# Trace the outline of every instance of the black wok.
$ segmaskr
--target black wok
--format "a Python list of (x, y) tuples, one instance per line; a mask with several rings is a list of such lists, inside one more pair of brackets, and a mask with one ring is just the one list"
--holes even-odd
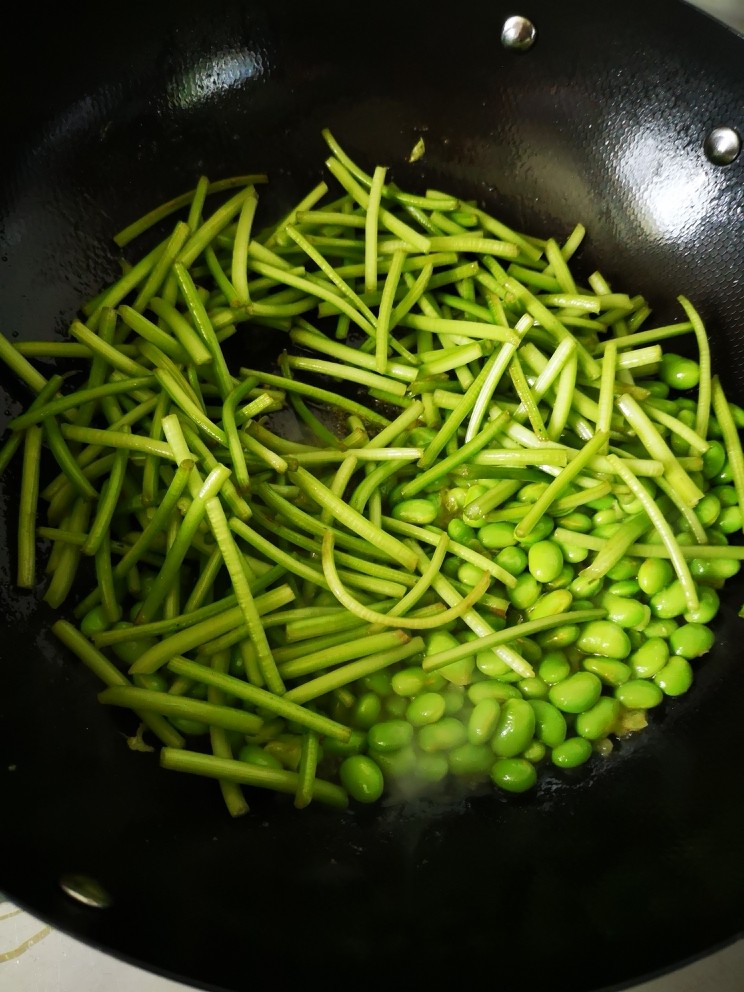
[[(82, 300), (116, 272), (111, 233), (156, 203), (192, 186), (196, 176), (267, 170), (273, 180), (269, 203), (285, 207), (317, 180), (323, 156), (320, 128), (327, 125), (363, 164), (387, 163), (402, 184), (444, 187), (486, 202), (508, 222), (534, 233), (566, 235), (578, 219), (590, 230), (579, 267), (601, 269), (616, 288), (645, 293), (660, 321), (679, 317), (673, 298), (682, 291), (697, 304), (708, 324), (716, 366), (731, 393), (744, 398), (744, 155), (724, 168), (705, 159), (703, 141), (713, 125), (731, 125), (744, 134), (744, 42), (696, 11), (672, 0), (485, 3), (307, 4), (289, 0), (131, 3), (62, 3), (43, 14), (32, 4), (5, 21), (0, 75), (0, 328), (25, 338), (61, 334)], [(621, 986), (704, 954), (744, 933), (744, 667), (741, 656), (743, 584), (734, 580), (716, 625), (717, 645), (699, 665), (693, 692), (658, 712), (647, 731), (619, 747), (609, 760), (575, 776), (548, 776), (534, 795), (517, 801), (488, 796), (462, 803), (389, 805), (340, 814), (255, 796), (249, 817), (230, 823), (214, 784), (161, 772), (154, 757), (128, 752), (120, 721), (96, 702), (94, 679), (54, 643), (39, 596), (13, 590), (16, 474), (3, 480), (0, 550), (0, 889), (51, 924), (129, 961), (212, 989), (285, 988), (318, 978), (330, 987), (371, 987), (386, 979), (414, 989), (475, 982), (485, 964), (498, 987), (576, 992)], [(101, 882), (113, 900), (107, 909), (86, 908), (61, 892), (59, 878), (79, 871)], [(514, 12), (531, 16), (539, 31), (536, 45), (523, 55), (501, 48), (500, 25)], [(12, 415), (26, 396), (7, 376), (2, 408)], [(404, 159), (419, 136), (426, 138), (426, 158), (410, 167)]]

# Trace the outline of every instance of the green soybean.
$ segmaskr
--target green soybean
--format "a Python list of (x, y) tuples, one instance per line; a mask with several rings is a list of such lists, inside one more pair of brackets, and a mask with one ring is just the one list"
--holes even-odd
[(488, 746), (466, 742), (450, 750), (447, 755), (450, 773), (457, 776), (482, 776), (488, 773), (493, 763), (493, 753)]
[(381, 797), (384, 787), (384, 781), (382, 772), (378, 764), (366, 755), (358, 754), (346, 758), (339, 767), (339, 778), (343, 786), (352, 798), (361, 803), (374, 803)]
[(537, 581), (544, 584), (552, 582), (560, 575), (564, 562), (560, 547), (554, 541), (543, 540), (534, 542), (529, 548), (528, 555), (528, 565), (529, 571)]
[(585, 670), (594, 674), (601, 679), (604, 685), (615, 687), (623, 684), (631, 678), (632, 674), (631, 666), (616, 659), (591, 656), (584, 659), (582, 665)]
[(445, 717), (437, 723), (423, 726), (418, 730), (417, 739), (418, 745), (422, 751), (427, 752), (448, 751), (467, 742), (467, 730), (464, 724), (454, 717)]
[(558, 709), (566, 713), (577, 714), (590, 709), (597, 701), (601, 693), (602, 684), (599, 678), (590, 672), (577, 672), (558, 684), (551, 687), (549, 691), (549, 701)]
[(592, 754), (592, 745), (590, 741), (582, 737), (571, 737), (552, 749), (551, 758), (553, 764), (560, 768), (568, 769), (577, 767), (587, 762)]
[(540, 596), (541, 590), (541, 585), (533, 575), (528, 572), (518, 576), (517, 581), (514, 587), (507, 590), (507, 595), (511, 603), (519, 610), (526, 610), (535, 604)]
[(408, 705), (405, 714), (406, 719), (413, 727), (420, 727), (435, 723), (444, 716), (446, 708), (445, 698), (441, 693), (427, 692), (413, 698)]
[(537, 671), (538, 677), (549, 686), (555, 685), (568, 677), (571, 673), (571, 667), (565, 654), (561, 649), (552, 649), (545, 653), (539, 664)]
[(633, 674), (637, 678), (651, 678), (664, 668), (669, 658), (669, 648), (667, 640), (661, 637), (654, 637), (646, 640), (629, 658), (629, 664)]
[(663, 699), (662, 690), (653, 682), (645, 680), (630, 680), (615, 689), (615, 697), (628, 709), (650, 709), (659, 705)]
[(653, 676), (653, 680), (665, 695), (672, 697), (680, 696), (688, 691), (693, 681), (693, 674), (692, 667), (687, 659), (681, 656), (672, 656), (666, 665)]
[(713, 645), (715, 637), (711, 629), (703, 624), (694, 622), (684, 624), (676, 629), (670, 637), (670, 646), (672, 654), (689, 660), (697, 658), (708, 652)]
[(539, 742), (550, 748), (556, 747), (566, 739), (567, 731), (567, 724), (566, 719), (561, 711), (549, 702), (542, 700), (530, 700), (529, 702), (535, 717), (535, 736)]
[(495, 762), (492, 766), (490, 774), (491, 780), (494, 784), (505, 791), (518, 794), (525, 792), (534, 787), (537, 779), (537, 774), (533, 765), (523, 758), (503, 758)]
[(591, 741), (595, 741), (608, 736), (615, 728), (620, 713), (621, 705), (617, 699), (610, 697), (601, 697), (593, 707), (577, 716), (575, 728), (578, 735)]
[(528, 700), (514, 698), (503, 703), (496, 729), (491, 741), (493, 752), (501, 757), (513, 757), (525, 750), (534, 734), (536, 722), (535, 714)]
[(486, 744), (491, 739), (496, 730), (499, 720), (501, 709), (499, 702), (492, 698), (485, 698), (475, 705), (469, 717), (467, 726), (468, 742), (474, 745)]
[(631, 643), (625, 630), (618, 624), (609, 620), (595, 620), (586, 624), (577, 642), (578, 648), (586, 654), (597, 655), (610, 658), (623, 659), (631, 653)]
[(397, 751), (411, 743), (414, 731), (412, 725), (405, 720), (395, 719), (374, 724), (368, 731), (368, 741), (370, 748), (380, 752), (390, 752)]

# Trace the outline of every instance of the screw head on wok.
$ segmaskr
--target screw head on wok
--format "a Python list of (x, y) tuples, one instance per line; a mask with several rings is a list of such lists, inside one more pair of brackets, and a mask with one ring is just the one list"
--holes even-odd
[(729, 165), (737, 158), (741, 151), (741, 137), (733, 128), (726, 126), (716, 126), (708, 134), (704, 142), (704, 151), (707, 158), (715, 165)]
[(532, 21), (523, 16), (515, 15), (506, 19), (502, 28), (501, 39), (502, 44), (505, 48), (516, 51), (525, 51), (532, 47), (536, 38), (536, 28)]

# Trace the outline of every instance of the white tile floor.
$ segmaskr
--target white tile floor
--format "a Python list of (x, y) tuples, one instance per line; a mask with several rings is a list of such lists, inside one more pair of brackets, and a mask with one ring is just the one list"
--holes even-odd
[[(186, 992), (188, 987), (123, 963), (49, 928), (8, 902), (0, 902), (0, 992)], [(673, 973), (636, 986), (631, 992), (741, 992), (744, 987), (744, 940)], [(744, 32), (744, 0), (692, 0), (695, 4)]]

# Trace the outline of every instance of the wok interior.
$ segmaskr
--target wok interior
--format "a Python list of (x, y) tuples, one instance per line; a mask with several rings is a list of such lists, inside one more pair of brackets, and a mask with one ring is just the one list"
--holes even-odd
[[(480, 199), (505, 221), (531, 234), (564, 236), (581, 220), (590, 232), (576, 268), (586, 274), (599, 267), (616, 290), (646, 295), (659, 323), (680, 318), (673, 298), (684, 291), (707, 318), (715, 363), (728, 389), (742, 398), (744, 283), (736, 281), (744, 229), (741, 164), (717, 170), (700, 153), (706, 128), (742, 115), (741, 43), (694, 12), (673, 2), (601, 12), (603, 44), (596, 45), (596, 5), (579, 1), (561, 13), (536, 0), (531, 7), (540, 40), (526, 56), (505, 52), (497, 43), (505, 4), (472, 4), (458, 21), (445, 3), (397, 5), (395, 19), (382, 25), (339, 3), (212, 4), (206, 9), (190, 2), (134, 8), (113, 33), (83, 3), (76, 33), (65, 19), (34, 27), (36, 57), (27, 88), (9, 85), (27, 65), (20, 47), (2, 70), (3, 116), (15, 141), (0, 168), (0, 327), (27, 339), (61, 334), (81, 302), (116, 272), (111, 234), (155, 204), (193, 186), (196, 177), (266, 170), (272, 180), (261, 207), (279, 212), (321, 178), (325, 125), (365, 167), (386, 163), (399, 184), (421, 190), (429, 186)], [(2, 890), (58, 926), (124, 957), (196, 982), (240, 989), (258, 977), (292, 981), (309, 971), (366, 980), (354, 970), (373, 950), (383, 973), (437, 983), (465, 975), (478, 954), (497, 960), (501, 981), (550, 979), (553, 989), (596, 989), (642, 976), (706, 950), (742, 931), (744, 792), (736, 787), (744, 728), (738, 702), (744, 685), (739, 658), (741, 581), (732, 582), (716, 624), (717, 646), (698, 666), (693, 691), (654, 714), (650, 727), (585, 772), (545, 776), (533, 797), (505, 800), (493, 795), (456, 803), (397, 803), (341, 814), (315, 808), (299, 813), (283, 800), (256, 795), (248, 818), (229, 823), (214, 784), (162, 773), (153, 757), (129, 753), (124, 742), (126, 723), (96, 703), (94, 680), (55, 645), (40, 598), (13, 590), (16, 469), (3, 480), (0, 546), (2, 781), (7, 813), (2, 820)], [(99, 880), (113, 896), (112, 908), (97, 913), (68, 902), (56, 881), (66, 871), (82, 871)], [(19, 409), (22, 389), (5, 377), (6, 417)], [(256, 360), (256, 343), (247, 332), (240, 344), (246, 362)], [(413, 166), (404, 160), (420, 136), (427, 154)]]

